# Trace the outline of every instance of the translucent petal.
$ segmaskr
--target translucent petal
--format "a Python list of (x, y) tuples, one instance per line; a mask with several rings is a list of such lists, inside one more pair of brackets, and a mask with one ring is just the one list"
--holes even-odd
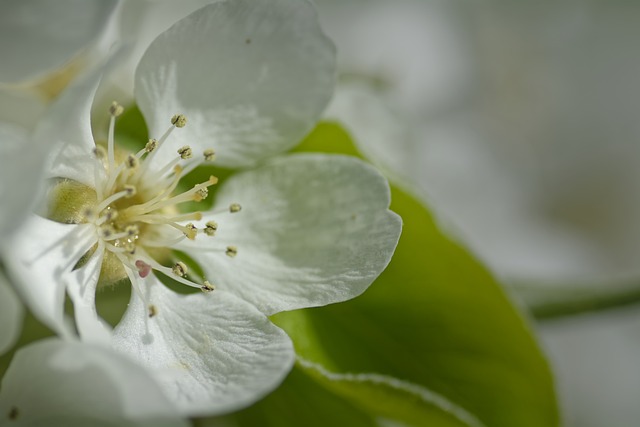
[[(194, 241), (183, 241), (180, 246), (199, 262), (211, 282), (222, 289), (231, 291), (269, 315), (281, 311), (344, 301), (361, 294), (386, 267), (395, 249), (401, 230), (401, 219), (389, 210), (390, 194), (387, 182), (374, 168), (352, 157), (312, 154), (283, 157), (255, 170), (238, 174), (223, 182), (216, 197), (216, 206), (222, 209), (237, 201), (243, 209), (235, 214), (206, 214), (199, 227), (212, 219), (220, 223), (215, 237), (200, 236)], [(236, 246), (238, 251), (235, 257), (225, 255), (226, 245)]]
[(293, 365), (294, 353), (288, 336), (251, 305), (224, 291), (215, 291), (206, 294), (180, 295), (166, 288), (152, 274), (143, 280), (148, 292), (144, 301), (136, 292), (132, 292), (131, 302), (124, 318), (115, 330), (115, 347), (139, 360), (143, 364), (153, 369), (168, 396), (178, 405), (183, 413), (190, 415), (207, 415), (230, 411), (251, 404), (278, 386)]
[(315, 11), (309, 2), (296, 0), (238, 0), (216, 2), (197, 11), (180, 21), (156, 39), (145, 53), (137, 69), (135, 87), (137, 102), (147, 121), (151, 136), (157, 138), (167, 129), (174, 114), (181, 113), (188, 117), (188, 126), (175, 132), (158, 153), (158, 167), (174, 156), (178, 147), (190, 144), (202, 149), (211, 148), (216, 150), (219, 165), (233, 167), (244, 166), (292, 147), (312, 128), (328, 101), (333, 90), (335, 59), (334, 47), (320, 30)]

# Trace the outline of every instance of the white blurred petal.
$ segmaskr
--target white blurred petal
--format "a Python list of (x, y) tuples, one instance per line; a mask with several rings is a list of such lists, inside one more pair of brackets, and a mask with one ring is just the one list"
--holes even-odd
[(4, 2), (0, 16), (0, 56), (2, 60), (0, 67), (0, 83), (17, 83), (44, 77), (62, 67), (76, 57), (95, 42), (103, 32), (117, 4), (117, 0), (57, 0), (53, 2), (46, 0), (24, 0)]
[(0, 273), (0, 325), (3, 325), (0, 329), (0, 354), (2, 354), (12, 347), (19, 336), (22, 326), (24, 310), (22, 304), (13, 291), (3, 274)]
[(158, 386), (142, 367), (125, 357), (107, 349), (86, 344), (49, 339), (32, 344), (19, 350), (3, 380), (0, 395), (0, 412), (7, 425), (26, 427), (84, 427), (88, 426), (165, 427), (188, 427), (188, 423), (178, 417), (172, 403), (160, 391)]

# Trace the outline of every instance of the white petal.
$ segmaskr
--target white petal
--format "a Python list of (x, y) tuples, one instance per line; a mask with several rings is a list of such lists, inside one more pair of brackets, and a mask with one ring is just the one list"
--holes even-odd
[(4, 238), (11, 232), (16, 230), (28, 212), (33, 206), (38, 197), (38, 189), (41, 178), (42, 165), (45, 158), (45, 152), (43, 144), (30, 145), (26, 131), (22, 128), (4, 123), (0, 123), (0, 239)]
[(175, 156), (176, 149), (187, 143), (217, 150), (219, 165), (229, 167), (244, 166), (292, 147), (312, 128), (329, 99), (333, 88), (335, 60), (334, 47), (319, 28), (315, 11), (309, 2), (297, 0), (237, 0), (217, 2), (201, 9), (180, 21), (153, 42), (143, 57), (136, 72), (136, 100), (146, 119), (152, 137), (158, 137), (167, 129), (173, 113), (184, 113), (188, 119), (187, 127), (175, 131), (159, 154), (159, 164)]
[[(237, 201), (243, 208), (236, 214), (208, 215), (203, 222), (212, 218), (219, 222), (218, 234), (212, 238), (202, 236), (181, 245), (203, 268), (211, 281), (221, 289), (229, 290), (255, 305), (267, 314), (310, 306), (320, 306), (353, 298), (363, 292), (387, 265), (395, 249), (401, 230), (401, 219), (389, 210), (390, 194), (387, 182), (375, 169), (352, 157), (314, 154), (283, 157), (255, 170), (238, 174), (223, 183), (216, 197), (216, 205), (223, 207)], [(239, 253), (233, 258), (227, 257), (221, 249), (226, 245), (236, 245)]]
[(17, 353), (2, 382), (2, 391), (0, 395), (0, 412), (3, 422), (9, 417), (16, 417), (7, 425), (18, 426), (76, 427), (95, 426), (140, 426), (187, 427), (189, 423), (179, 419), (171, 402), (163, 395), (155, 382), (142, 367), (125, 357), (105, 348), (74, 342), (67, 342), (51, 339), (38, 342), (22, 349)]
[(0, 355), (12, 347), (18, 337), (21, 330), (24, 310), (22, 305), (19, 300), (10, 287), (4, 276), (0, 273), (0, 325), (3, 325), (0, 329)]
[(74, 313), (79, 334), (85, 342), (109, 344), (111, 337), (111, 328), (98, 316), (95, 303), (96, 289), (102, 265), (104, 253), (104, 245), (100, 244), (95, 252), (85, 265), (70, 273), (67, 277), (65, 281), (66, 286), (69, 296), (73, 302)]
[(128, 50), (127, 48), (119, 48), (101, 63), (73, 82), (51, 106), (43, 116), (34, 133), (35, 141), (47, 141), (53, 149), (46, 166), (46, 173), (48, 177), (60, 177), (69, 178), (95, 188), (95, 168), (97, 164), (93, 152), (95, 144), (91, 126), (91, 107), (99, 84), (104, 73), (108, 71), (123, 60)]
[(72, 269), (80, 259), (97, 241), (91, 225), (60, 224), (34, 215), (27, 220), (22, 229), (5, 245), (3, 254), (8, 271), (17, 284), (16, 289), (37, 318), (59, 334), (68, 335), (72, 334), (71, 329), (65, 320), (63, 310), (64, 306), (65, 284), (72, 274)]
[(58, 0), (54, 2), (46, 0), (24, 0), (3, 3), (0, 18), (0, 55), (2, 62), (0, 69), (0, 83), (16, 83), (43, 77), (59, 69), (93, 43), (104, 30), (111, 14), (117, 5), (117, 0)]
[[(143, 302), (136, 292), (132, 292), (131, 302), (123, 320), (115, 329), (115, 347), (131, 355), (155, 371), (168, 396), (188, 415), (209, 415), (233, 410), (251, 404), (278, 386), (291, 367), (295, 358), (292, 345), (287, 335), (249, 304), (224, 291), (214, 291), (208, 294), (179, 295), (167, 289), (151, 275), (144, 282), (149, 289), (148, 302)], [(149, 303), (155, 307), (155, 316), (149, 317)]]

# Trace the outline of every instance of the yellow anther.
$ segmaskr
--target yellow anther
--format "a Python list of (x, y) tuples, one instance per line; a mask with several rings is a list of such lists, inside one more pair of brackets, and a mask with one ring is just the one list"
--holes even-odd
[(241, 211), (242, 208), (240, 204), (236, 203), (232, 203), (229, 208), (229, 211), (232, 213), (236, 213), (240, 211)]
[(111, 116), (116, 117), (120, 116), (123, 112), (124, 110), (122, 106), (115, 101), (113, 101), (109, 108), (109, 112)]
[(198, 189), (194, 195), (194, 199), (197, 203), (198, 202), (205, 199), (208, 195), (208, 189), (205, 187), (203, 188)]
[(187, 274), (188, 270), (186, 264), (180, 261), (174, 265), (172, 269), (173, 273), (177, 275), (178, 276), (183, 277)]
[(158, 145), (158, 141), (155, 139), (149, 139), (145, 146), (145, 150), (147, 153), (151, 153), (152, 152), (156, 149)]
[(183, 160), (184, 159), (188, 159), (192, 157), (192, 150), (190, 146), (183, 146), (177, 150), (177, 152)]
[(125, 163), (127, 168), (132, 169), (134, 169), (138, 167), (139, 163), (139, 161), (134, 155), (130, 154), (129, 154), (126, 159), (126, 161)]
[(149, 314), (148, 315), (150, 319), (158, 314), (158, 310), (156, 306), (154, 305), (149, 305), (148, 310), (149, 310)]
[(206, 149), (203, 154), (204, 156), (205, 161), (210, 162), (214, 161), (215, 159), (215, 151), (212, 149)]
[(185, 229), (184, 234), (187, 238), (194, 241), (197, 235), (197, 228), (194, 224), (190, 223), (189, 223), (185, 226), (186, 230)]
[(237, 255), (238, 251), (237, 247), (235, 246), (227, 246), (226, 251), (226, 255), (233, 258), (234, 257)]
[(214, 236), (218, 228), (218, 224), (214, 221), (210, 221), (205, 224), (204, 233), (208, 236)]
[(217, 184), (218, 180), (218, 178), (212, 175), (211, 175), (208, 180), (208, 185), (213, 185)]
[(187, 118), (184, 115), (180, 114), (175, 114), (171, 119), (171, 124), (175, 125), (176, 127), (181, 128), (185, 126), (187, 122)]
[(137, 192), (136, 187), (132, 185), (126, 185), (124, 186), (124, 190), (127, 193), (125, 197), (129, 198), (134, 196)]
[(211, 292), (215, 290), (215, 286), (210, 283), (209, 281), (205, 280), (201, 288), (202, 292)]

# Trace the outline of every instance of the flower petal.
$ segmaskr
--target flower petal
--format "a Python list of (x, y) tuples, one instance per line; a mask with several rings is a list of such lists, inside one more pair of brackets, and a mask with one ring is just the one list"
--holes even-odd
[(91, 225), (60, 224), (34, 215), (27, 220), (26, 224), (3, 249), (7, 270), (18, 285), (16, 289), (37, 318), (59, 334), (72, 335), (72, 329), (66, 322), (63, 314), (65, 290), (65, 284), (72, 274), (72, 270), (77, 262), (97, 241)]
[(109, 19), (117, 4), (117, 0), (59, 0), (55, 2), (44, 0), (29, 0), (4, 3), (0, 17), (0, 55), (3, 59), (0, 69), (0, 83), (17, 83), (44, 77), (48, 74), (58, 70), (97, 40), (104, 30)]
[(111, 328), (98, 315), (95, 303), (96, 289), (102, 265), (105, 250), (103, 244), (99, 244), (97, 250), (83, 266), (71, 272), (65, 282), (69, 296), (73, 302), (75, 319), (79, 334), (85, 342), (108, 344), (111, 339)]
[(23, 316), (24, 310), (22, 304), (8, 284), (4, 275), (0, 274), (0, 325), (3, 325), (0, 329), (0, 354), (2, 354), (10, 348), (14, 344), (18, 337), (22, 326)]
[(132, 361), (106, 348), (79, 343), (48, 339), (25, 347), (17, 353), (2, 382), (2, 390), (0, 394), (0, 413), (11, 420), (8, 424), (19, 426), (79, 427), (84, 426), (139, 426), (188, 427), (188, 423), (178, 418), (172, 404), (161, 392), (158, 386), (145, 370)]
[(41, 172), (45, 157), (45, 152), (43, 144), (30, 145), (26, 131), (19, 127), (5, 123), (0, 123), (0, 201), (0, 239), (4, 238), (11, 232), (17, 229), (25, 215), (33, 206), (38, 197), (38, 187), (41, 177)]
[[(214, 218), (220, 225), (214, 238), (202, 237), (179, 245), (202, 266), (211, 281), (221, 289), (231, 291), (269, 315), (281, 311), (327, 304), (346, 300), (361, 294), (386, 267), (395, 249), (401, 230), (401, 219), (389, 209), (390, 193), (387, 181), (373, 168), (353, 157), (330, 155), (311, 154), (281, 157), (260, 168), (233, 176), (221, 186), (216, 197), (216, 206), (225, 206), (237, 201), (242, 207), (241, 213), (220, 215), (208, 214), (202, 223)], [(238, 255), (232, 258), (225, 256), (224, 245), (237, 245)]]
[[(254, 402), (276, 387), (288, 373), (294, 361), (294, 354), (291, 342), (285, 333), (249, 304), (224, 291), (214, 291), (208, 294), (178, 295), (164, 287), (154, 276), (150, 274), (145, 280), (145, 286), (149, 290), (147, 304), (134, 292), (124, 318), (115, 330), (115, 347), (136, 358), (144, 365), (154, 369), (170, 398), (188, 415), (207, 415), (234, 410)], [(154, 306), (154, 315), (149, 318), (149, 303)]]
[(47, 177), (58, 177), (69, 178), (95, 188), (95, 168), (97, 164), (94, 153), (95, 145), (91, 124), (91, 108), (100, 82), (104, 74), (109, 71), (124, 59), (128, 51), (128, 47), (123, 47), (114, 51), (109, 57), (77, 79), (63, 92), (49, 108), (43, 116), (35, 130), (33, 138), (37, 141), (47, 141), (52, 148), (52, 152), (45, 167)]
[(136, 100), (146, 119), (152, 138), (164, 133), (173, 114), (182, 113), (188, 117), (188, 126), (175, 132), (159, 152), (158, 167), (173, 157), (177, 148), (187, 144), (203, 144), (202, 148), (216, 149), (219, 165), (230, 167), (245, 166), (292, 147), (312, 128), (329, 100), (333, 89), (335, 68), (335, 53), (333, 45), (320, 30), (315, 11), (309, 2), (297, 0), (227, 0), (214, 3), (195, 12), (179, 22), (158, 37), (145, 53), (136, 72)]

